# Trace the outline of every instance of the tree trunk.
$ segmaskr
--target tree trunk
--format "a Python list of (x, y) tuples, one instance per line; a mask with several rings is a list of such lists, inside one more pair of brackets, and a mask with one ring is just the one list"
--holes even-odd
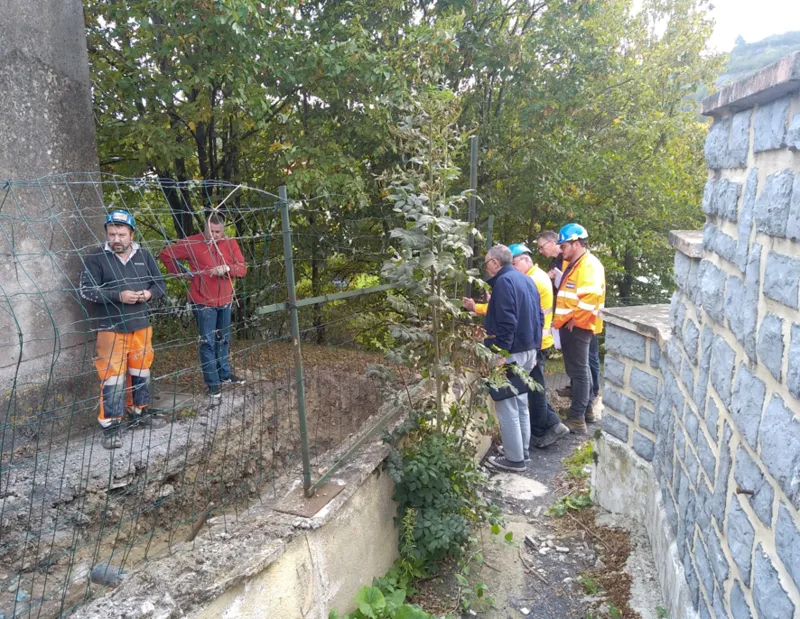
[(626, 247), (623, 260), (623, 265), (624, 273), (620, 285), (620, 300), (622, 305), (629, 305), (633, 304), (633, 298), (632, 300), (633, 291), (635, 260), (629, 249)]

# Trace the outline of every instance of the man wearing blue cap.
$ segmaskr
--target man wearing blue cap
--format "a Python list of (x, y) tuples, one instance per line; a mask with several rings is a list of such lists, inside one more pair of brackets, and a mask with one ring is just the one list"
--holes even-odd
[(122, 446), (120, 435), (121, 424), (127, 409), (134, 423), (150, 423), (153, 419), (143, 414), (150, 401), (150, 369), (154, 355), (148, 303), (165, 295), (165, 284), (154, 257), (134, 241), (135, 225), (133, 216), (125, 210), (114, 210), (105, 218), (106, 243), (84, 257), (79, 289), (81, 297), (88, 302), (91, 329), (97, 333), (95, 366), (101, 381), (100, 410), (98, 420), (103, 430), (102, 446), (107, 449), (114, 449)]

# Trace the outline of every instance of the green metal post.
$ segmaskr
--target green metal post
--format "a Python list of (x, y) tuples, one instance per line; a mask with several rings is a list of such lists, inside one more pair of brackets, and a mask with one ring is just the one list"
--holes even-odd
[(279, 191), (283, 237), (288, 304), (290, 313), (290, 325), (295, 365), (297, 398), (303, 469), (303, 483), (306, 496), (311, 496), (311, 471), (307, 424), (305, 391), (304, 386), (304, 377), (295, 281), (289, 207), (286, 186), (280, 186)]
[(486, 249), (487, 253), (492, 246), (492, 239), (494, 220), (494, 215), (490, 215), (488, 219), (486, 239)]

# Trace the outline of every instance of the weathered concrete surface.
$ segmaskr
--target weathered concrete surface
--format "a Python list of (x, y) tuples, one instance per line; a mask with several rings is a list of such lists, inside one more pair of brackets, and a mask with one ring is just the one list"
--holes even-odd
[[(327, 618), (329, 608), (349, 611), (356, 591), (392, 566), (397, 550), (397, 533), (393, 522), (397, 506), (392, 500), (393, 482), (379, 467), (391, 448), (376, 437), (361, 449), (357, 457), (343, 467), (331, 481), (345, 486), (343, 491), (312, 518), (301, 518), (275, 511), (280, 501), (270, 497), (240, 513), (235, 521), (215, 517), (193, 542), (174, 545), (170, 555), (147, 563), (129, 573), (121, 586), (77, 611), (75, 619), (103, 619), (110, 616), (175, 618), (180, 617), (236, 617)], [(294, 482), (286, 486), (283, 480), (277, 484), (280, 497), (299, 492), (299, 471), (294, 471)]]
[(681, 231), (671, 231), (669, 234), (669, 243), (678, 251), (691, 258), (703, 258), (703, 235), (702, 231)]
[[(655, 305), (622, 307), (602, 310), (602, 317), (606, 323), (656, 339), (664, 339), (669, 333), (669, 304), (664, 304)], [(644, 359), (636, 359), (642, 361)]]
[[(81, 0), (5, 0), (0, 15), (0, 182), (6, 202), (0, 219), (0, 255), (16, 255), (16, 260), (3, 260), (0, 266), (0, 284), (8, 301), (2, 304), (8, 311), (0, 312), (0, 383), (31, 392), (30, 407), (51, 397), (55, 384), (44, 381), (49, 374), (72, 374), (66, 366), (82, 356), (65, 350), (82, 344), (89, 351), (83, 323), (83, 312), (77, 296), (69, 292), (78, 278), (80, 265), (75, 248), (90, 244), (95, 233), (75, 216), (72, 198), (64, 188), (49, 183), (3, 187), (3, 180), (34, 179), (53, 174), (97, 171), (98, 163), (82, 5)], [(83, 192), (80, 199), (87, 208), (98, 199)], [(8, 403), (0, 402), (4, 413)], [(24, 395), (14, 392), (12, 398)]]
[(629, 446), (606, 434), (595, 440), (595, 448), (598, 458), (592, 474), (592, 498), (597, 504), (613, 513), (622, 515), (644, 525), (652, 550), (653, 556), (658, 558), (655, 564), (665, 608), (671, 617), (678, 619), (694, 619), (699, 616), (693, 607), (691, 597), (677, 549), (674, 533), (667, 518), (660, 491), (652, 467), (637, 456)]
[(361, 485), (325, 526), (302, 534), (288, 543), (283, 555), (265, 569), (226, 591), (202, 610), (191, 615), (197, 619), (216, 619), (222, 617), (249, 619), (267, 617), (327, 619), (329, 609), (352, 610), (353, 598), (362, 586), (370, 584), (373, 578), (388, 571), (397, 555), (397, 531), (393, 521), (397, 507), (392, 500), (394, 485), (390, 477), (376, 469)]
[(709, 116), (715, 116), (720, 115), (727, 111), (735, 111), (748, 109), (757, 104), (774, 101), (786, 94), (800, 90), (800, 52), (796, 52), (762, 69), (751, 76), (730, 84), (701, 102), (701, 114)]

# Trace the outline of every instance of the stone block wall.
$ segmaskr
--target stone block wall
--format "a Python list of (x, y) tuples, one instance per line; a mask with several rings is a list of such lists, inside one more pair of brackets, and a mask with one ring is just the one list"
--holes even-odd
[(714, 118), (706, 143), (706, 160), (709, 174), (702, 205), (707, 217), (703, 232), (673, 232), (670, 240), (676, 249), (674, 273), (677, 290), (668, 309), (667, 328), (657, 326), (664, 306), (609, 311), (603, 397), (606, 409), (603, 431), (628, 445), (631, 457), (651, 463), (691, 600), (699, 616), (772, 619), (800, 617), (800, 311), (800, 56), (799, 52), (703, 102), (704, 113)]

